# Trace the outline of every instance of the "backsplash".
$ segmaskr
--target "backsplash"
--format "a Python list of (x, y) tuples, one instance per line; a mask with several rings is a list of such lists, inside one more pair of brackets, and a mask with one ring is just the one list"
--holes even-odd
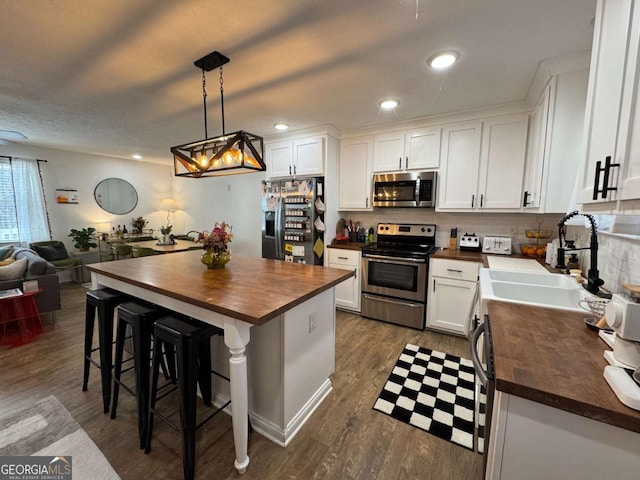
[[(557, 237), (557, 224), (562, 218), (564, 214), (514, 214), (498, 213), (494, 214), (486, 213), (454, 213), (436, 212), (430, 209), (390, 209), (379, 209), (372, 212), (339, 212), (340, 216), (347, 220), (351, 219), (355, 225), (358, 220), (364, 228), (375, 227), (377, 223), (428, 223), (437, 225), (436, 245), (440, 247), (447, 247), (449, 243), (450, 230), (458, 227), (458, 241), (464, 233), (475, 233), (482, 238), (486, 235), (507, 236), (513, 237), (516, 244), (514, 246), (518, 248), (519, 243), (528, 243), (532, 240), (525, 238), (525, 229), (538, 229), (537, 219), (542, 218), (541, 229), (554, 231), (553, 237)], [(335, 237), (335, 230), (328, 226), (327, 231), (333, 232), (331, 238)]]

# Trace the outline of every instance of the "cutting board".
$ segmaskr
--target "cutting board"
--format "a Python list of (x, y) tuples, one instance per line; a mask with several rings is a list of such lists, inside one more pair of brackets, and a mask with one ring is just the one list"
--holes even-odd
[(490, 269), (523, 271), (541, 273), (550, 273), (545, 267), (539, 264), (537, 260), (533, 259), (515, 258), (504, 256), (491, 255), (486, 257)]

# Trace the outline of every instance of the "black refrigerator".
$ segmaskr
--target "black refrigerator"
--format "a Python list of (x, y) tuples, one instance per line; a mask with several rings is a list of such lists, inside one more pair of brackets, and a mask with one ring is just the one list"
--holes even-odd
[(267, 181), (262, 181), (262, 257), (300, 263), (323, 265), (324, 261), (324, 233), (325, 229), (324, 218), (325, 207), (324, 202), (324, 177), (314, 177), (291, 180)]

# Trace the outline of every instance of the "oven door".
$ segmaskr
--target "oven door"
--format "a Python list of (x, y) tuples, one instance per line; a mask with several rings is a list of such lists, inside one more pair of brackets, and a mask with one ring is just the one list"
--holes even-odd
[(362, 292), (394, 297), (424, 303), (426, 299), (427, 259), (402, 258), (366, 253), (362, 259)]

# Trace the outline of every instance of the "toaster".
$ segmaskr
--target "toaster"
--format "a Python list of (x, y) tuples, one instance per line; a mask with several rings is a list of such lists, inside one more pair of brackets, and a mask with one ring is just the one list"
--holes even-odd
[(512, 251), (512, 237), (489, 236), (485, 236), (483, 240), (483, 244), (482, 253), (493, 254), (511, 255)]

